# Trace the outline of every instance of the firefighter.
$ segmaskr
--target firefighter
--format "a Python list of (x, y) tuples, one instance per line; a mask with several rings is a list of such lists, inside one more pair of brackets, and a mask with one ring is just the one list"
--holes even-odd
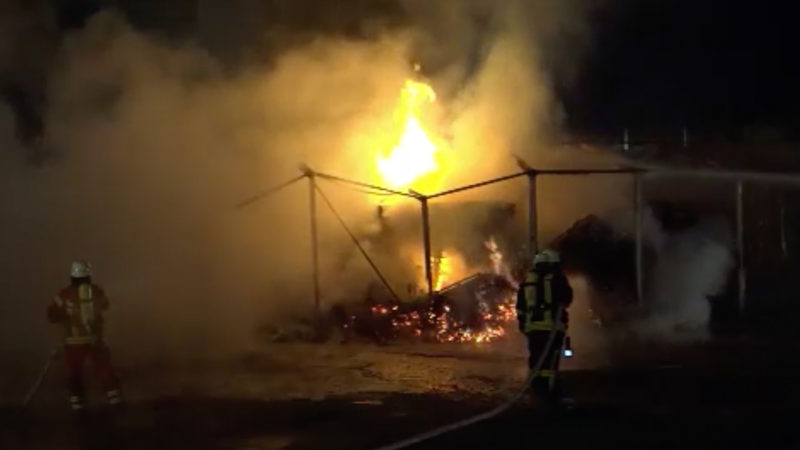
[(109, 302), (103, 290), (91, 282), (91, 267), (86, 261), (74, 261), (71, 266), (71, 284), (60, 291), (52, 300), (48, 307), (47, 314), (50, 322), (62, 326), (64, 333), (64, 351), (67, 368), (68, 382), (70, 394), (70, 404), (73, 411), (79, 412), (84, 409), (85, 395), (84, 369), (85, 361), (90, 359), (94, 368), (98, 373), (105, 390), (108, 404), (114, 406), (121, 405), (120, 384), (111, 362), (109, 349), (103, 339), (103, 313), (109, 308)]
[[(561, 403), (561, 389), (556, 377), (565, 340), (568, 322), (566, 309), (571, 304), (573, 293), (561, 265), (558, 253), (547, 248), (536, 255), (533, 266), (520, 286), (517, 295), (517, 314), (520, 330), (527, 336), (529, 352), (529, 368), (533, 370), (546, 346), (551, 334), (555, 328), (556, 333), (537, 375), (532, 381), (531, 388), (534, 395), (550, 405)], [(559, 308), (561, 311), (560, 319), (556, 322)]]

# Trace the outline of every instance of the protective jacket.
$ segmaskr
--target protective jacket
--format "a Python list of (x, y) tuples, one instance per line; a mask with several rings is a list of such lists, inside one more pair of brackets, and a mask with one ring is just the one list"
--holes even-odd
[(528, 333), (536, 331), (549, 331), (555, 329), (565, 332), (567, 324), (567, 316), (566, 311), (562, 312), (560, 323), (555, 323), (556, 312), (559, 306), (565, 309), (571, 304), (573, 295), (572, 290), (565, 275), (558, 264), (540, 264), (529, 271), (524, 282), (520, 285), (517, 295), (517, 303), (516, 307), (520, 330), (524, 333)]
[(71, 285), (61, 290), (52, 300), (48, 307), (48, 318), (51, 323), (60, 324), (64, 332), (64, 342), (66, 346), (92, 344), (101, 342), (103, 337), (103, 312), (108, 309), (109, 303), (104, 291), (96, 285), (87, 282), (77, 285)]

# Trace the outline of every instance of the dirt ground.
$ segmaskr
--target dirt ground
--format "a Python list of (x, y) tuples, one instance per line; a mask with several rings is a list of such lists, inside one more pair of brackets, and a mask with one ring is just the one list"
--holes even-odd
[[(268, 344), (247, 354), (210, 361), (130, 366), (120, 361), (127, 406), (113, 415), (105, 409), (96, 388), (90, 412), (82, 418), (73, 417), (67, 409), (58, 360), (29, 409), (18, 406), (26, 390), (25, 376), (6, 378), (0, 410), (0, 449), (160, 449), (335, 449), (374, 448), (494, 407), (518, 389), (526, 376), (524, 343), (518, 334), (507, 340), (486, 345), (397, 344), (380, 347), (366, 344)], [(563, 376), (576, 403), (575, 412), (552, 416), (526, 401), (497, 418), (429, 441), (418, 448), (528, 448), (545, 443), (575, 448), (754, 448), (800, 448), (792, 423), (800, 390), (796, 382), (800, 369), (789, 356), (799, 354), (793, 342), (771, 343), (737, 338), (700, 344), (615, 343), (612, 350), (578, 346), (576, 358), (567, 362)]]

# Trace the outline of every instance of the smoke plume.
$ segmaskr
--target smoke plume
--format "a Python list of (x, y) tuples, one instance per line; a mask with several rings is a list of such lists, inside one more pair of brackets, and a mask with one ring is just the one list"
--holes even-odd
[(656, 226), (645, 229), (656, 253), (655, 264), (648, 273), (646, 300), (650, 309), (648, 318), (639, 325), (642, 334), (654, 336), (703, 338), (707, 334), (710, 311), (710, 298), (723, 292), (734, 263), (730, 223), (724, 219), (711, 217), (684, 231), (670, 234), (665, 233), (655, 221), (649, 222)]
[[(0, 195), (2, 199), (2, 286), (6, 294), (0, 306), (0, 352), (44, 354), (51, 343), (43, 309), (53, 293), (67, 282), (66, 269), (73, 258), (86, 258), (94, 264), (97, 280), (111, 295), (109, 341), (129, 355), (204, 353), (247, 345), (257, 324), (269, 316), (310, 310), (307, 186), (301, 182), (247, 209), (234, 210), (236, 202), (263, 188), (296, 176), (298, 164), (356, 179), (369, 179), (375, 169), (368, 150), (390, 121), (392, 107), (405, 80), (414, 77), (413, 63), (417, 61), (441, 97), (436, 115), (440, 133), (458, 150), (459, 159), (445, 169), (445, 184), (451, 186), (514, 170), (512, 152), (538, 163), (549, 160), (542, 148), (557, 132), (560, 112), (549, 77), (567, 71), (568, 55), (579, 55), (584, 33), (581, 2), (439, 2), (405, 1), (397, 3), (402, 20), (359, 19), (357, 37), (334, 32), (292, 31), (294, 24), (274, 24), (249, 34), (257, 44), (237, 63), (220, 56), (227, 48), (206, 44), (219, 27), (202, 25), (194, 37), (176, 39), (132, 26), (121, 11), (104, 10), (90, 17), (82, 28), (51, 36), (34, 28), (3, 41), (1, 67), (5, 74), (21, 70), (14, 59), (28, 38), (42, 38), (55, 56), (31, 70), (44, 76), (43, 133), (34, 143), (21, 142), (10, 106), (0, 106)], [(349, 256), (349, 243), (329, 213), (320, 214), (322, 268), (327, 300), (361, 295), (370, 269)], [(351, 225), (374, 224), (374, 207), (359, 193), (325, 187)], [(484, 191), (524, 205), (523, 186)], [(570, 194), (567, 186), (543, 191), (544, 203)], [(568, 30), (574, 45), (557, 44), (560, 30)], [(27, 163), (31, 150), (45, 157), (39, 166)], [(259, 28), (244, 8), (236, 19)], [(43, 8), (34, 22), (47, 24), (49, 9)], [(282, 6), (289, 17), (304, 17), (298, 12)], [(589, 205), (572, 195), (573, 205)], [(556, 217), (558, 210), (547, 207), (545, 213)]]

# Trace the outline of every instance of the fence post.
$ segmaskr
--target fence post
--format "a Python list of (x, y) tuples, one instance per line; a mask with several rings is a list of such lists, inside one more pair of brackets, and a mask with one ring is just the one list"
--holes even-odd
[(639, 306), (643, 306), (644, 290), (643, 267), (643, 222), (644, 196), (643, 189), (644, 187), (642, 174), (636, 173), (634, 180), (634, 199), (635, 241), (635, 266), (636, 288), (636, 296)]
[(745, 262), (744, 239), (744, 207), (743, 200), (744, 182), (739, 178), (736, 187), (736, 201), (737, 241), (738, 263), (738, 296), (739, 310), (740, 314), (744, 314), (746, 291), (746, 271)]
[(627, 153), (630, 149), (629, 138), (629, 132), (628, 128), (625, 128), (623, 134), (623, 151)]
[(686, 126), (684, 126), (682, 130), (682, 144), (684, 149), (688, 148), (689, 141), (688, 130)]

